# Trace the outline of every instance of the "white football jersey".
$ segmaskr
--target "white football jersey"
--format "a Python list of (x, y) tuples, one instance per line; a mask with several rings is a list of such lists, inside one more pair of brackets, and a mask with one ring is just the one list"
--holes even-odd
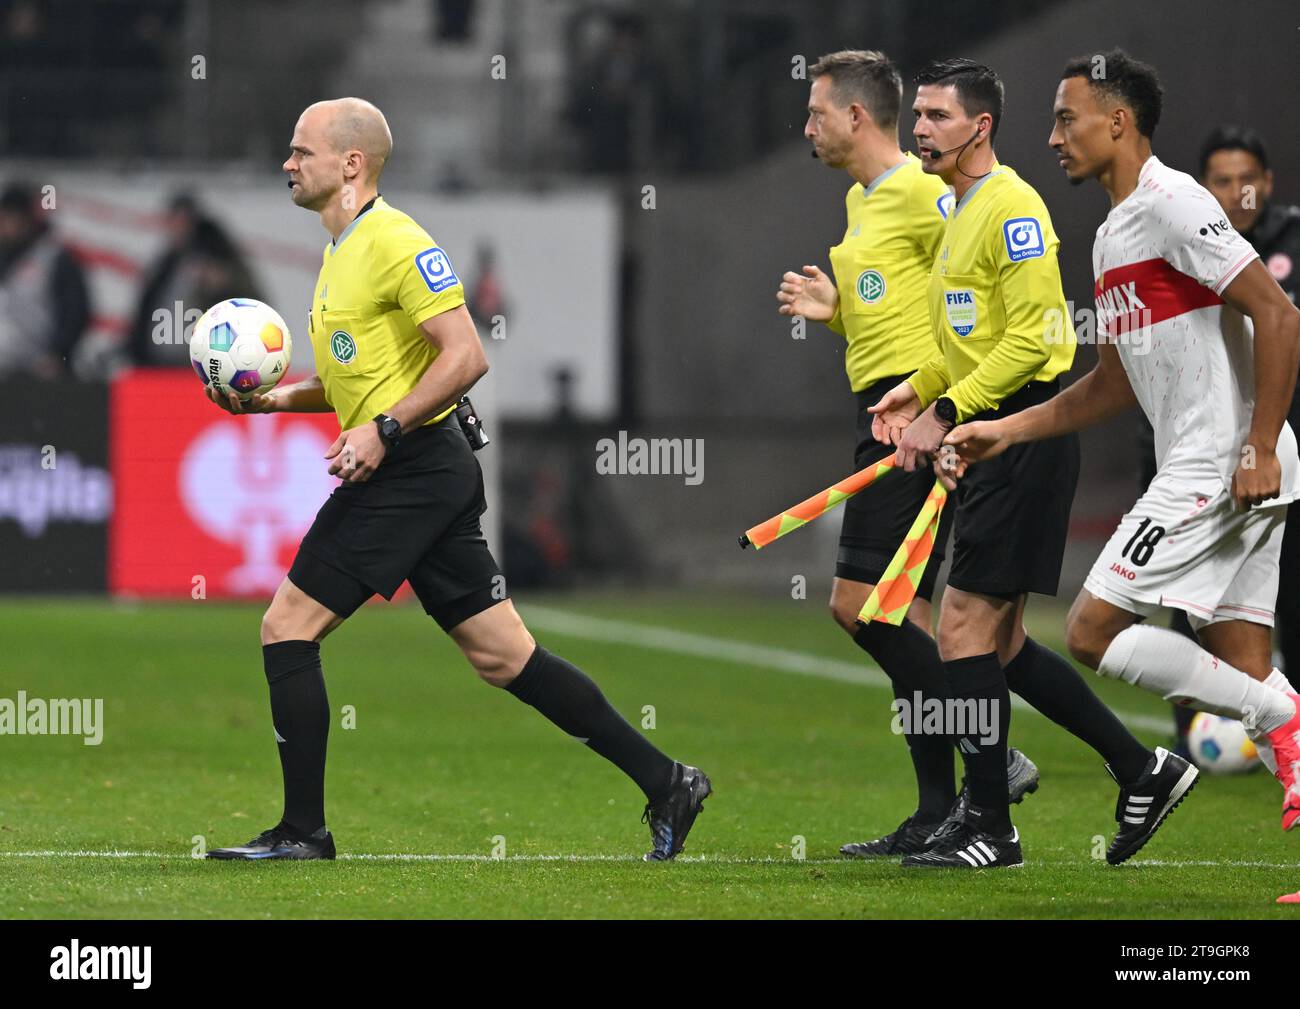
[[(1144, 163), (1136, 190), (1112, 209), (1097, 233), (1093, 253), (1098, 334), (1113, 338), (1140, 405), (1154, 427), (1158, 471), (1175, 471), (1194, 484), (1218, 480), (1229, 489), (1251, 425), (1255, 392), (1252, 321), (1225, 303), (1220, 294), (1258, 254), (1231, 226), (1217, 200), (1188, 174), (1167, 167), (1153, 156)], [(1297, 497), (1300, 463), (1293, 431), (1285, 424), (1276, 445), (1282, 468), (1281, 497), (1267, 504), (1285, 503)]]

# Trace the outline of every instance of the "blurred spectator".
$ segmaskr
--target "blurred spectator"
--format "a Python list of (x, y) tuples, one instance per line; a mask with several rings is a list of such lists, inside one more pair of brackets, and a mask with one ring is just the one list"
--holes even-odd
[(53, 378), (68, 371), (68, 357), (85, 332), (90, 318), (89, 294), (83, 269), (71, 251), (61, 243), (48, 221), (37, 187), (24, 183), (11, 183), (0, 192), (0, 377), (30, 372), (44, 378)]
[(500, 279), (496, 265), (495, 252), (492, 246), (486, 242), (479, 245), (477, 251), (476, 276), (469, 289), (468, 306), (471, 316), (482, 326), (490, 329), (494, 324), (494, 319), (499, 316), (504, 317), (507, 313), (503, 286)]
[[(1274, 177), (1265, 143), (1255, 130), (1223, 125), (1213, 131), (1203, 145), (1200, 166), (1201, 180), (1221, 204), (1234, 228), (1253, 246), (1275, 279), (1294, 303), (1300, 291), (1300, 272), (1294, 268), (1300, 257), (1300, 208), (1273, 202)], [(1292, 423), (1300, 419), (1293, 406)]]
[(4, 5), (0, 19), (0, 108), (3, 112), (5, 146), (9, 151), (38, 155), (65, 154), (59, 135), (60, 123), (64, 109), (59, 100), (63, 94), (49, 71), (59, 58), (58, 35), (51, 31), (40, 6), (32, 0), (15, 0)]
[(187, 346), (193, 308), (201, 312), (218, 302), (232, 297), (261, 298), (245, 258), (224, 229), (201, 211), (193, 197), (182, 193), (172, 199), (165, 218), (166, 245), (147, 269), (125, 348), (131, 361), (138, 366), (190, 367)]
[(435, 29), (434, 34), (434, 42), (466, 43), (472, 38), (474, 11), (475, 5), (474, 0), (434, 0), (433, 8)]
[(583, 132), (585, 147), (584, 168), (598, 172), (622, 172), (634, 166), (637, 151), (633, 149), (638, 136), (652, 126), (646, 118), (657, 86), (651, 56), (644, 42), (641, 24), (635, 17), (611, 15), (604, 11), (583, 11), (574, 26), (577, 69), (571, 81), (568, 119)]
[(179, 76), (167, 73), (168, 62), (174, 62), (174, 36), (184, 9), (182, 0), (93, 0), (0, 0), (0, 133), (6, 152), (38, 156), (85, 157), (108, 150), (153, 153), (158, 114), (165, 106)]

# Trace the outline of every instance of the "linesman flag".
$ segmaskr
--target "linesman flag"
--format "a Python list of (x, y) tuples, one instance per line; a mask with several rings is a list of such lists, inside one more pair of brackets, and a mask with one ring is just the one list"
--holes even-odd
[(857, 618), (863, 622), (878, 621), (900, 626), (915, 595), (933, 550), (942, 511), (948, 496), (947, 490), (937, 478), (935, 483), (910, 529)]
[(870, 485), (879, 477), (891, 472), (897, 465), (895, 456), (889, 456), (861, 470), (779, 514), (747, 530), (738, 540), (742, 548), (752, 545), (758, 550), (779, 538), (828, 512)]

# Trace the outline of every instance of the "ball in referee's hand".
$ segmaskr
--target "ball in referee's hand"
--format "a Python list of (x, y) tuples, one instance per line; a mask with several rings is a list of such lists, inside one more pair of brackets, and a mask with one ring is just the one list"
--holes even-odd
[(289, 329), (280, 315), (268, 305), (254, 299), (233, 298), (210, 307), (195, 324), (190, 341), (191, 362), (200, 379), (222, 396), (232, 391), (242, 400), (271, 390), (286, 374), (290, 365), (292, 343)]

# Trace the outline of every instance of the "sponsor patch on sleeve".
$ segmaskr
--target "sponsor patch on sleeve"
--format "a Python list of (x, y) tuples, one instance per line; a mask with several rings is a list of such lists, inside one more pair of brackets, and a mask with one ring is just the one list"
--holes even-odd
[(1004, 224), (1004, 238), (1008, 256), (1013, 263), (1026, 259), (1044, 256), (1045, 248), (1040, 223), (1033, 217), (1008, 219)]
[(415, 264), (426, 284), (433, 293), (439, 293), (448, 288), (459, 283), (459, 279), (455, 273), (446, 254), (441, 248), (435, 246), (415, 256)]

